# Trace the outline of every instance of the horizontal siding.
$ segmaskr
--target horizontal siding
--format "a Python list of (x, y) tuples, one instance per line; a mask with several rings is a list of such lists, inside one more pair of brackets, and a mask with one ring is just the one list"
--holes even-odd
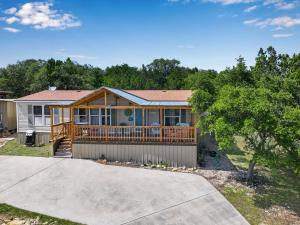
[(177, 167), (181, 166), (192, 167), (197, 167), (197, 146), (195, 145), (188, 146), (180, 145), (129, 145), (121, 144), (123, 145), (115, 144), (89, 144), (73, 143), (72, 148), (74, 158), (91, 159), (95, 160), (100, 159), (103, 154), (109, 161), (131, 162), (140, 163), (151, 163), (156, 164), (163, 163), (169, 166)]

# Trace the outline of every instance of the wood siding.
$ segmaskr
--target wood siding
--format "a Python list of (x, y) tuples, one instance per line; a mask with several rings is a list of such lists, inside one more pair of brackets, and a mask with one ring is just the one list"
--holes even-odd
[(72, 149), (74, 158), (85, 159), (92, 159), (96, 160), (101, 158), (102, 154), (110, 161), (130, 162), (143, 163), (151, 163), (156, 164), (163, 163), (169, 166), (177, 167), (181, 166), (192, 167), (197, 167), (197, 145), (191, 145), (188, 146), (184, 145), (145, 145), (125, 144), (103, 144), (77, 143), (73, 143)]

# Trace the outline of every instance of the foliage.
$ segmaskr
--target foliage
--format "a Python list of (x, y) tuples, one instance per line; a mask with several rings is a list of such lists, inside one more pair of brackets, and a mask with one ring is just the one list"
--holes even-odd
[(107, 86), (124, 89), (182, 89), (185, 85), (185, 79), (191, 74), (198, 70), (196, 69), (191, 69), (180, 66), (180, 62), (176, 60), (161, 59), (157, 59), (142, 68), (132, 67), (126, 64), (107, 67), (104, 71), (100, 68), (89, 65), (81, 65), (72, 61), (68, 57), (65, 61), (50, 59), (46, 61), (42, 60), (29, 60), (21, 61), (7, 67), (0, 69), (0, 90), (6, 90), (14, 92), (11, 97), (19, 97), (43, 90), (47, 89), (52, 85), (62, 90), (66, 89), (94, 89), (103, 86)]

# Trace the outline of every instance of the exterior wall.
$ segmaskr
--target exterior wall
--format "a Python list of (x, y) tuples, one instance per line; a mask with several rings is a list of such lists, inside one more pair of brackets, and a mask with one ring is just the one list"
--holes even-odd
[[(36, 133), (36, 145), (39, 146), (49, 144), (50, 140), (50, 133), (43, 133), (40, 132)], [(23, 132), (17, 134), (17, 140), (19, 144), (25, 144), (26, 138), (26, 134)]]
[(91, 159), (100, 159), (102, 154), (110, 161), (121, 161), (125, 162), (132, 161), (138, 163), (150, 163), (157, 164), (162, 163), (166, 164), (170, 166), (176, 166), (197, 167), (197, 145), (147, 145), (113, 144), (101, 144), (97, 143), (93, 144), (81, 143), (73, 143), (72, 148), (74, 158)]
[(1, 116), (0, 120), (2, 119), (3, 126), (9, 131), (15, 130), (17, 129), (16, 110), (16, 103), (12, 101), (0, 101), (0, 116)]

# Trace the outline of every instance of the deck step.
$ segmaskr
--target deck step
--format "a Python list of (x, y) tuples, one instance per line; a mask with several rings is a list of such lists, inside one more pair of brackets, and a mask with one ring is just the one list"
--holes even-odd
[(72, 153), (70, 151), (66, 151), (64, 152), (57, 152), (55, 153), (55, 157), (59, 157), (70, 158), (72, 157)]
[(72, 156), (72, 142), (70, 138), (65, 138), (61, 140), (56, 150), (55, 155), (54, 157), (65, 158), (71, 158)]
[(59, 147), (57, 150), (57, 152), (63, 152), (70, 151), (70, 153), (72, 149), (70, 148), (63, 148)]

